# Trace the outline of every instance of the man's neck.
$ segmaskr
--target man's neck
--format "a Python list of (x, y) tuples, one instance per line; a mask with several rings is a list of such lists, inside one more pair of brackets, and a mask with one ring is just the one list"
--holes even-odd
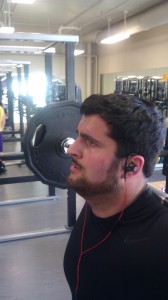
[(131, 188), (131, 189), (125, 184), (123, 188), (119, 193), (115, 194), (106, 194), (87, 198), (86, 201), (90, 206), (92, 210), (95, 215), (102, 218), (106, 218), (114, 215), (122, 211), (137, 199), (142, 192), (145, 188), (146, 186), (146, 182), (142, 182), (139, 186), (135, 188)]

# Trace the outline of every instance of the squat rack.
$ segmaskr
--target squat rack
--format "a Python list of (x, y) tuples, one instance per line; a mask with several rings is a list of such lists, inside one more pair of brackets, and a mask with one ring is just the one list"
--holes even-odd
[[(79, 42), (79, 36), (75, 35), (65, 35), (45, 34), (23, 33), (14, 33), (12, 34), (0, 34), (0, 40), (16, 41), (23, 41), (46, 42), (51, 42), (52, 44), (61, 43), (65, 43), (65, 57), (66, 55), (65, 64), (65, 72), (67, 92), (67, 100), (71, 101), (75, 101), (75, 83), (74, 60), (74, 45)], [(70, 231), (74, 225), (76, 218), (76, 193), (72, 190), (68, 188), (67, 195), (67, 214), (68, 224), (62, 229), (55, 229), (51, 230), (49, 229), (36, 232), (29, 232), (21, 234), (12, 235), (4, 236), (0, 238), (0, 242), (23, 239), (48, 235), (53, 234), (58, 234)], [(52, 53), (46, 53), (44, 50), (45, 60), (45, 70), (47, 81), (47, 89), (51, 92), (52, 76)], [(50, 103), (52, 98), (50, 92), (48, 92), (46, 96), (46, 103)], [(25, 68), (26, 76), (28, 76), (28, 68)], [(5, 204), (7, 205), (11, 205), (13, 201), (10, 201)], [(18, 204), (18, 200), (17, 202), (13, 202), (13, 204)], [(49, 46), (43, 48), (45, 49), (51, 47)], [(26, 200), (27, 203), (30, 200)], [(20, 199), (20, 204), (22, 203)]]

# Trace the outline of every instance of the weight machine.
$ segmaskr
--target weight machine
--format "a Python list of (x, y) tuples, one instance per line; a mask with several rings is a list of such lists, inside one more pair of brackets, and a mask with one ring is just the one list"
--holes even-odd
[(168, 115), (168, 82), (165, 81), (165, 82), (158, 79), (154, 79), (151, 77), (145, 77), (139, 80), (136, 76), (135, 78), (125, 79), (116, 80), (115, 87), (115, 92), (120, 94), (122, 93), (124, 94), (133, 95), (144, 98), (150, 101), (151, 101), (157, 105), (159, 109), (161, 109), (165, 117), (167, 117)]

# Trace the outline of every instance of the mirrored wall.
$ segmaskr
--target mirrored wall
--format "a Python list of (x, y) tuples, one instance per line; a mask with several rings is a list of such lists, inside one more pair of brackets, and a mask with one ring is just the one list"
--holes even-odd
[(106, 94), (114, 92), (120, 94), (125, 94), (134, 95), (145, 98), (155, 103), (163, 112), (166, 117), (168, 117), (168, 67), (164, 67), (166, 68), (141, 70), (132, 72), (127, 72), (107, 74), (102, 74), (101, 76), (100, 91), (102, 94)]

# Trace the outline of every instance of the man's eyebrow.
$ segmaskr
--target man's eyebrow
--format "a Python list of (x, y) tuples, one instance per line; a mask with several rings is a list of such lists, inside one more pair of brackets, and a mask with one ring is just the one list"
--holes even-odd
[(78, 128), (76, 131), (78, 135), (85, 139), (89, 140), (97, 144), (102, 145), (102, 143), (88, 134), (86, 133), (82, 133), (82, 131), (79, 135)]

